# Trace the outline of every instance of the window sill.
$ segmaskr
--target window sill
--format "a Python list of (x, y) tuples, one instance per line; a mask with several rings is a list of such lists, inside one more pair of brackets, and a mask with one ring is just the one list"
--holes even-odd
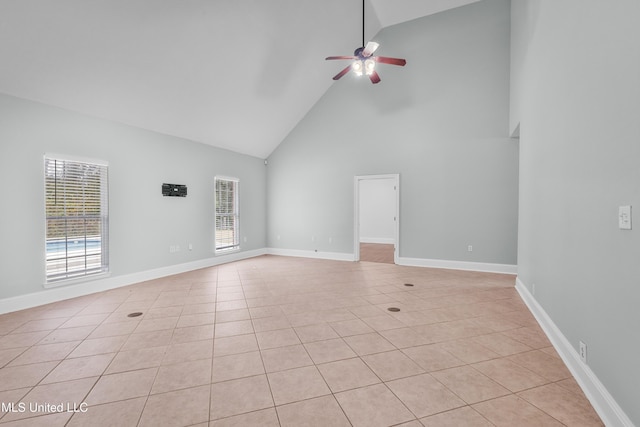
[(56, 288), (59, 287), (84, 283), (102, 279), (107, 278), (111, 276), (111, 272), (103, 272), (74, 278), (64, 279), (52, 282), (45, 282), (42, 286), (46, 289)]
[(221, 250), (216, 250), (214, 254), (216, 255), (214, 256), (220, 256), (235, 253), (240, 251), (240, 247), (236, 247), (234, 248), (225, 249)]

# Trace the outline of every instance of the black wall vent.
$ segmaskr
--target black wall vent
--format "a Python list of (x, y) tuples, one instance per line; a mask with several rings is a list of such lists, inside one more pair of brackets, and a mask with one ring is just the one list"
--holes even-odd
[(162, 196), (183, 197), (187, 197), (187, 186), (178, 184), (171, 184), (164, 183), (162, 186)]

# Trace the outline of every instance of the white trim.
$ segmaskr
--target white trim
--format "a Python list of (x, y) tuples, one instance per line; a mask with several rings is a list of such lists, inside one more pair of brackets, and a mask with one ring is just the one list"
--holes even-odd
[[(108, 278), (110, 274), (109, 239), (109, 161), (70, 155), (65, 155), (45, 152), (43, 155), (42, 169), (42, 173), (44, 196), (42, 204), (45, 234), (43, 241), (43, 254), (44, 264), (42, 265), (44, 276), (43, 288), (48, 289), (70, 285), (91, 280), (98, 280)], [(47, 166), (48, 159), (56, 162), (53, 167), (57, 168), (57, 161), (65, 162), (89, 164), (100, 167), (100, 180), (99, 184), (100, 192), (100, 204), (99, 209), (101, 217), (106, 217), (106, 223), (101, 221), (101, 271), (92, 273), (82, 276), (59, 278), (49, 278), (47, 270), (48, 266), (47, 255), (47, 245), (48, 241), (47, 236), (48, 225), (47, 204), (47, 182), (49, 178)], [(58, 181), (57, 174), (56, 172), (54, 180), (57, 184)], [(67, 252), (64, 259), (68, 259), (69, 254)]]
[(232, 181), (237, 183), (240, 181), (239, 178), (232, 177), (221, 175), (216, 175), (214, 178), (214, 180), (221, 180)]
[[(409, 258), (399, 257), (396, 265), (405, 266), (450, 269), (507, 274), (517, 274), (517, 265), (512, 265), (455, 261)], [(297, 257), (345, 261), (357, 261), (354, 254), (346, 253), (324, 252), (319, 252), (307, 250), (301, 250), (277, 248), (267, 248), (267, 254), (272, 255)]]
[(367, 237), (366, 237), (360, 237), (359, 239), (360, 243), (365, 243), (384, 244), (394, 244), (395, 240), (392, 238)]
[[(240, 180), (236, 178), (224, 176), (214, 176), (214, 226), (214, 254), (217, 256), (224, 256), (230, 253), (236, 252), (241, 250), (240, 245), (240, 213), (239, 184)], [(234, 183), (233, 197), (234, 201), (233, 207), (234, 211), (233, 215), (235, 219), (235, 232), (236, 244), (232, 246), (221, 249), (217, 249), (217, 199), (218, 201), (217, 192), (217, 181), (228, 181)]]
[(0, 314), (6, 313), (51, 303), (117, 288), (172, 275), (255, 257), (267, 254), (267, 249), (258, 249), (221, 256), (139, 272), (121, 276), (104, 278), (85, 282), (84, 283), (48, 289), (39, 292), (2, 299), (0, 299)]
[(531, 312), (578, 383), (596, 411), (606, 426), (616, 426), (633, 427), (633, 423), (624, 412), (587, 364), (582, 362), (578, 353), (544, 309), (531, 294), (526, 286), (518, 277), (516, 281), (516, 289)]
[(350, 253), (321, 252), (305, 250), (286, 249), (278, 248), (267, 248), (267, 253), (270, 255), (284, 256), (308, 258), (343, 261), (354, 261), (354, 255)]
[(52, 153), (43, 153), (43, 159), (47, 158), (55, 160), (70, 161), (75, 162), (86, 163), (95, 165), (109, 167), (109, 162), (104, 160), (71, 155), (67, 155)]
[(397, 263), (399, 265), (406, 266), (423, 267), (449, 269), (462, 270), (466, 270), (482, 272), (488, 272), (506, 274), (517, 274), (517, 265), (486, 263), (431, 259), (399, 257)]
[(103, 280), (112, 276), (110, 271), (105, 271), (101, 272), (74, 277), (51, 282), (46, 282), (46, 278), (43, 284), (43, 289), (53, 289), (58, 287), (67, 286), (99, 280)]
[(360, 222), (359, 191), (359, 180), (357, 176), (354, 179), (354, 226), (353, 230), (354, 253), (354, 261), (360, 261), (360, 250), (359, 245), (360, 239), (359, 234)]
[(223, 249), (214, 249), (214, 256), (218, 257), (223, 256), (224, 256), (242, 251), (239, 245), (237, 246), (231, 247)]
[(394, 179), (395, 199), (395, 217), (394, 236), (393, 241), (389, 243), (394, 245), (394, 263), (398, 265), (399, 261), (400, 233), (399, 234), (400, 213), (400, 202), (399, 198), (400, 190), (400, 174), (381, 174), (377, 175), (363, 175), (354, 177), (354, 248), (353, 261), (360, 261), (360, 256), (359, 243), (362, 242), (360, 235), (360, 210), (359, 206), (360, 202), (359, 182), (363, 180), (386, 179)]

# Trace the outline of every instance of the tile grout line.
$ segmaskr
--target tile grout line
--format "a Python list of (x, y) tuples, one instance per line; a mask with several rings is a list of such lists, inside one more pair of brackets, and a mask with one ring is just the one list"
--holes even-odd
[[(464, 316), (459, 319), (449, 320), (441, 320), (437, 322), (427, 324), (444, 324), (452, 322), (459, 322), (463, 323), (472, 319), (501, 316), (497, 321), (510, 321), (519, 325), (517, 327), (504, 330), (494, 330), (490, 332), (468, 335), (464, 334), (459, 337), (455, 337), (442, 341), (438, 340), (432, 343), (430, 342), (418, 345), (402, 346), (402, 348), (392, 342), (391, 343), (395, 350), (388, 350), (375, 352), (370, 354), (371, 355), (383, 353), (387, 351), (398, 351), (406, 357), (416, 363), (418, 363), (405, 352), (405, 350), (416, 347), (437, 345), (451, 342), (460, 341), (462, 346), (464, 340), (474, 340), (475, 338), (492, 335), (500, 336), (525, 345), (530, 344), (527, 340), (527, 333), (531, 334), (532, 339), (536, 340), (535, 327), (530, 321), (525, 319), (521, 314), (522, 313), (516, 306), (517, 301), (513, 298), (507, 296), (507, 292), (502, 292), (502, 289), (506, 290), (510, 288), (504, 286), (494, 289), (489, 289), (479, 290), (473, 294), (481, 298), (471, 303), (466, 304), (452, 304), (457, 298), (451, 298), (452, 303), (442, 306), (421, 310), (417, 309), (407, 311), (410, 312), (414, 311), (421, 312), (430, 311), (434, 309), (439, 309), (453, 307), (461, 307), (465, 305), (470, 308), (482, 305), (486, 306), (493, 301), (501, 301), (500, 307), (507, 309), (513, 308), (505, 312), (501, 311), (493, 313), (478, 311), (474, 309), (474, 314)], [(335, 286), (321, 285), (321, 290), (319, 292), (310, 292), (296, 293), (293, 286), (295, 280), (281, 284), (276, 284), (277, 280), (270, 281), (268, 285), (263, 281), (260, 282), (257, 277), (251, 270), (245, 269), (243, 275), (243, 271), (238, 267), (237, 263), (234, 269), (236, 276), (239, 280), (244, 302), (249, 315), (251, 322), (253, 332), (249, 334), (239, 334), (242, 335), (249, 335), (256, 336), (254, 321), (257, 317), (253, 317), (247, 301), (247, 292), (244, 283), (251, 283), (253, 287), (255, 284), (260, 283), (269, 288), (273, 286), (274, 292), (272, 292), (272, 298), (285, 297), (286, 301), (285, 305), (306, 304), (317, 294), (330, 298), (331, 293), (336, 293)], [(532, 373), (543, 378), (546, 382), (541, 385), (523, 389), (516, 392), (507, 389), (509, 393), (505, 396), (514, 396), (521, 398), (518, 394), (535, 388), (547, 386), (553, 384), (557, 387), (568, 393), (577, 394), (572, 390), (559, 384), (571, 378), (571, 374), (566, 378), (553, 380), (546, 375), (540, 374), (527, 367), (527, 363), (523, 363), (524, 361), (513, 360), (512, 356), (528, 353), (539, 353), (551, 357), (554, 355), (543, 350), (550, 347), (543, 347), (535, 346), (528, 350), (524, 350), (513, 353), (504, 354), (496, 352), (496, 356), (490, 358), (473, 362), (464, 362), (464, 366), (469, 367), (479, 374), (486, 378), (490, 381), (503, 387), (501, 383), (491, 377), (478, 369), (475, 365), (493, 360), (503, 360), (508, 361), (517, 365), (524, 370)], [(355, 298), (358, 293), (362, 295), (365, 289), (374, 290), (382, 295), (388, 295), (400, 304), (405, 304), (412, 292), (406, 292), (407, 297), (402, 296), (399, 292), (405, 293), (407, 290), (394, 290), (390, 289), (391, 285), (389, 280), (385, 278), (386, 279), (378, 281), (376, 287), (380, 289), (374, 289), (370, 287), (363, 286), (359, 284), (355, 287), (350, 283), (352, 291), (348, 292)], [(65, 360), (70, 360), (75, 359), (67, 357), (83, 342), (90, 339), (89, 336), (94, 333), (100, 326), (114, 322), (109, 321), (114, 313), (127, 302), (127, 298), (120, 300), (118, 306), (98, 324), (94, 325), (92, 330), (88, 332), (87, 336), (78, 342), (62, 360), (57, 361), (58, 363), (46, 374), (40, 379), (36, 385), (29, 387), (28, 395), (35, 387), (42, 385), (42, 381), (52, 372)], [(167, 354), (167, 349), (172, 345), (175, 337), (177, 326), (184, 312), (185, 307), (188, 303), (186, 301), (180, 305), (180, 315), (171, 329), (171, 335), (169, 338), (170, 343), (165, 348), (160, 365), (156, 369), (153, 381), (145, 399), (145, 402), (139, 415), (138, 421), (140, 422), (146, 406), (150, 397), (153, 386), (157, 380), (159, 373)], [(330, 322), (313, 320), (309, 325), (302, 325), (295, 328), (291, 323), (287, 329), (291, 329), (300, 342), (295, 345), (301, 345), (305, 350), (306, 355), (310, 358), (312, 364), (318, 372), (318, 365), (311, 356), (305, 344), (326, 341), (327, 338), (311, 341), (303, 344), (300, 333), (298, 329), (308, 326), (323, 324), (328, 326), (331, 330), (335, 331)], [(91, 306), (98, 303), (102, 298), (95, 297), (91, 299), (83, 299), (82, 304), (83, 308), (67, 319), (63, 324), (72, 319), (84, 316), (88, 316), (93, 315), (88, 313), (82, 313)], [(73, 329), (71, 328), (60, 328), (58, 327), (50, 331), (42, 338), (37, 342), (29, 346), (23, 348), (22, 352), (13, 357), (5, 363), (5, 367), (23, 354), (31, 348), (46, 345), (40, 343), (54, 331), (64, 329)], [(163, 284), (162, 291), (155, 296), (154, 301), (158, 301), (162, 292), (178, 292), (185, 288), (177, 281)], [(48, 311), (54, 312), (55, 311), (63, 312), (63, 310), (74, 311), (74, 304), (67, 304), (63, 306), (53, 306), (47, 311), (41, 311), (35, 319), (40, 319), (40, 316), (45, 316)], [(263, 349), (258, 347), (257, 351), (260, 352), (262, 367), (270, 388), (271, 399), (274, 405), (274, 409), (278, 418), (278, 422), (280, 422), (270, 382), (268, 380), (268, 375), (262, 353)], [(127, 334), (121, 334), (127, 337), (115, 353), (105, 371), (113, 364), (117, 356), (125, 351), (122, 348), (134, 334), (135, 330)], [(351, 309), (355, 306), (347, 305), (340, 305), (340, 310), (336, 309), (336, 315), (339, 311), (343, 310), (349, 313), (353, 316), (355, 320), (365, 321), (366, 317), (362, 317), (356, 314)], [(212, 352), (212, 361), (215, 353), (216, 325), (218, 324), (217, 317), (218, 312), (214, 310), (213, 337), (211, 338)], [(385, 386), (402, 404), (407, 409), (406, 405), (389, 387), (386, 382), (382, 381), (377, 373), (372, 371), (381, 384), (385, 384)], [(16, 323), (20, 325), (0, 337), (3, 338), (18, 329), (32, 321), (25, 317), (23, 321)], [(420, 326), (423, 324), (413, 325), (404, 323), (401, 319), (395, 319), (404, 324), (408, 331), (412, 331), (422, 337), (422, 334), (414, 330), (415, 326)], [(113, 297), (108, 293), (104, 294), (104, 299), (106, 305), (109, 300), (119, 300), (118, 293), (113, 292)], [(459, 290), (448, 295), (460, 295), (465, 289), (472, 288), (472, 285), (458, 285)], [(370, 368), (363, 358), (364, 355), (357, 354), (352, 359), (359, 359), (361, 363)], [(383, 331), (374, 328), (373, 334), (388, 341), (382, 334)], [(545, 414), (555, 419), (555, 417), (525, 399), (524, 400)], [(98, 378), (86, 395), (90, 394), (100, 379), (105, 376), (104, 371)], [(343, 342), (353, 351), (352, 346), (344, 339), (347, 338), (338, 334), (338, 338)], [(323, 375), (320, 373), (323, 379), (325, 386), (327, 386), (334, 399), (336, 394), (332, 391)], [(327, 310), (318, 310), (318, 316), (329, 315), (333, 316), (333, 313), (328, 313)], [(262, 307), (280, 307), (281, 310), (282, 305), (272, 302)], [(508, 331), (518, 331), (523, 330), (519, 335), (513, 334), (514, 337), (503, 332)], [(444, 368), (434, 371), (428, 371), (423, 368), (427, 374), (431, 375), (432, 372), (437, 372), (453, 368)], [(445, 289), (447, 284), (439, 284), (438, 287), (430, 289)], [(416, 298), (426, 302), (431, 300), (425, 297), (418, 297), (416, 294)], [(496, 399), (494, 398), (473, 403), (474, 405)], [(211, 417), (211, 397), (209, 400), (209, 420)], [(368, 306), (372, 307), (385, 304), (375, 304), (368, 302)], [(456, 396), (458, 395), (445, 385), (442, 385)], [(300, 298), (287, 298), (289, 295), (293, 296), (300, 295)], [(493, 347), (487, 347), (478, 342), (476, 344), (480, 345), (490, 350)], [(189, 286), (189, 290), (193, 289), (193, 281)], [(216, 297), (218, 292), (217, 281), (216, 282)], [(350, 298), (352, 297), (336, 296), (338, 298)], [(416, 375), (405, 376), (401, 378), (409, 378)], [(342, 412), (345, 416), (344, 408), (340, 405)], [(289, 319), (288, 315), (284, 312), (285, 319)], [(403, 328), (399, 327), (384, 330), (391, 330)], [(333, 320), (334, 323), (339, 322), (344, 320)], [(312, 273), (305, 273), (312, 278)], [(213, 385), (211, 376), (210, 381), (210, 386)], [(411, 413), (417, 418), (417, 416), (410, 410), (408, 411)], [(308, 264), (315, 268), (316, 264)], [(216, 268), (216, 276), (220, 272)], [(496, 297), (492, 299), (488, 298), (492, 295)], [(364, 388), (365, 386), (354, 388), (355, 389)], [(314, 398), (300, 400), (302, 401), (314, 399)], [(473, 407), (474, 413), (479, 413)], [(466, 407), (471, 407), (471, 404), (467, 404)], [(336, 361), (345, 360), (349, 359), (339, 359)], [(279, 327), (274, 330), (282, 330)], [(404, 275), (410, 276), (409, 272)], [(245, 353), (249, 351), (244, 351), (239, 354)], [(214, 303), (217, 304), (217, 297)], [(486, 293), (482, 295), (477, 295), (481, 293)], [(302, 311), (300, 314), (308, 312)], [(230, 337), (240, 335), (230, 335)], [(484, 419), (488, 419), (481, 414)], [(389, 295), (394, 293), (398, 295)], [(0, 316), (0, 322), (3, 320)], [(211, 392), (211, 386), (208, 391)], [(273, 347), (280, 348), (283, 346)], [(436, 379), (440, 385), (440, 381)], [(60, 383), (66, 381), (59, 381)], [(113, 402), (106, 402), (106, 404)], [(494, 329), (490, 327), (488, 329)], [(194, 342), (190, 340), (188, 342)]]

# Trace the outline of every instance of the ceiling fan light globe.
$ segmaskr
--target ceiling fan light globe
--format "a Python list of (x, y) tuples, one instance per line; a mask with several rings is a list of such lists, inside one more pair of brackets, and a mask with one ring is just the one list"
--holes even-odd
[(359, 76), (362, 76), (363, 74), (363, 65), (362, 61), (354, 61), (353, 65), (352, 63), (352, 68), (355, 74)]
[(366, 75), (370, 75), (374, 72), (375, 68), (375, 61), (372, 59), (367, 59), (364, 63), (364, 67)]

